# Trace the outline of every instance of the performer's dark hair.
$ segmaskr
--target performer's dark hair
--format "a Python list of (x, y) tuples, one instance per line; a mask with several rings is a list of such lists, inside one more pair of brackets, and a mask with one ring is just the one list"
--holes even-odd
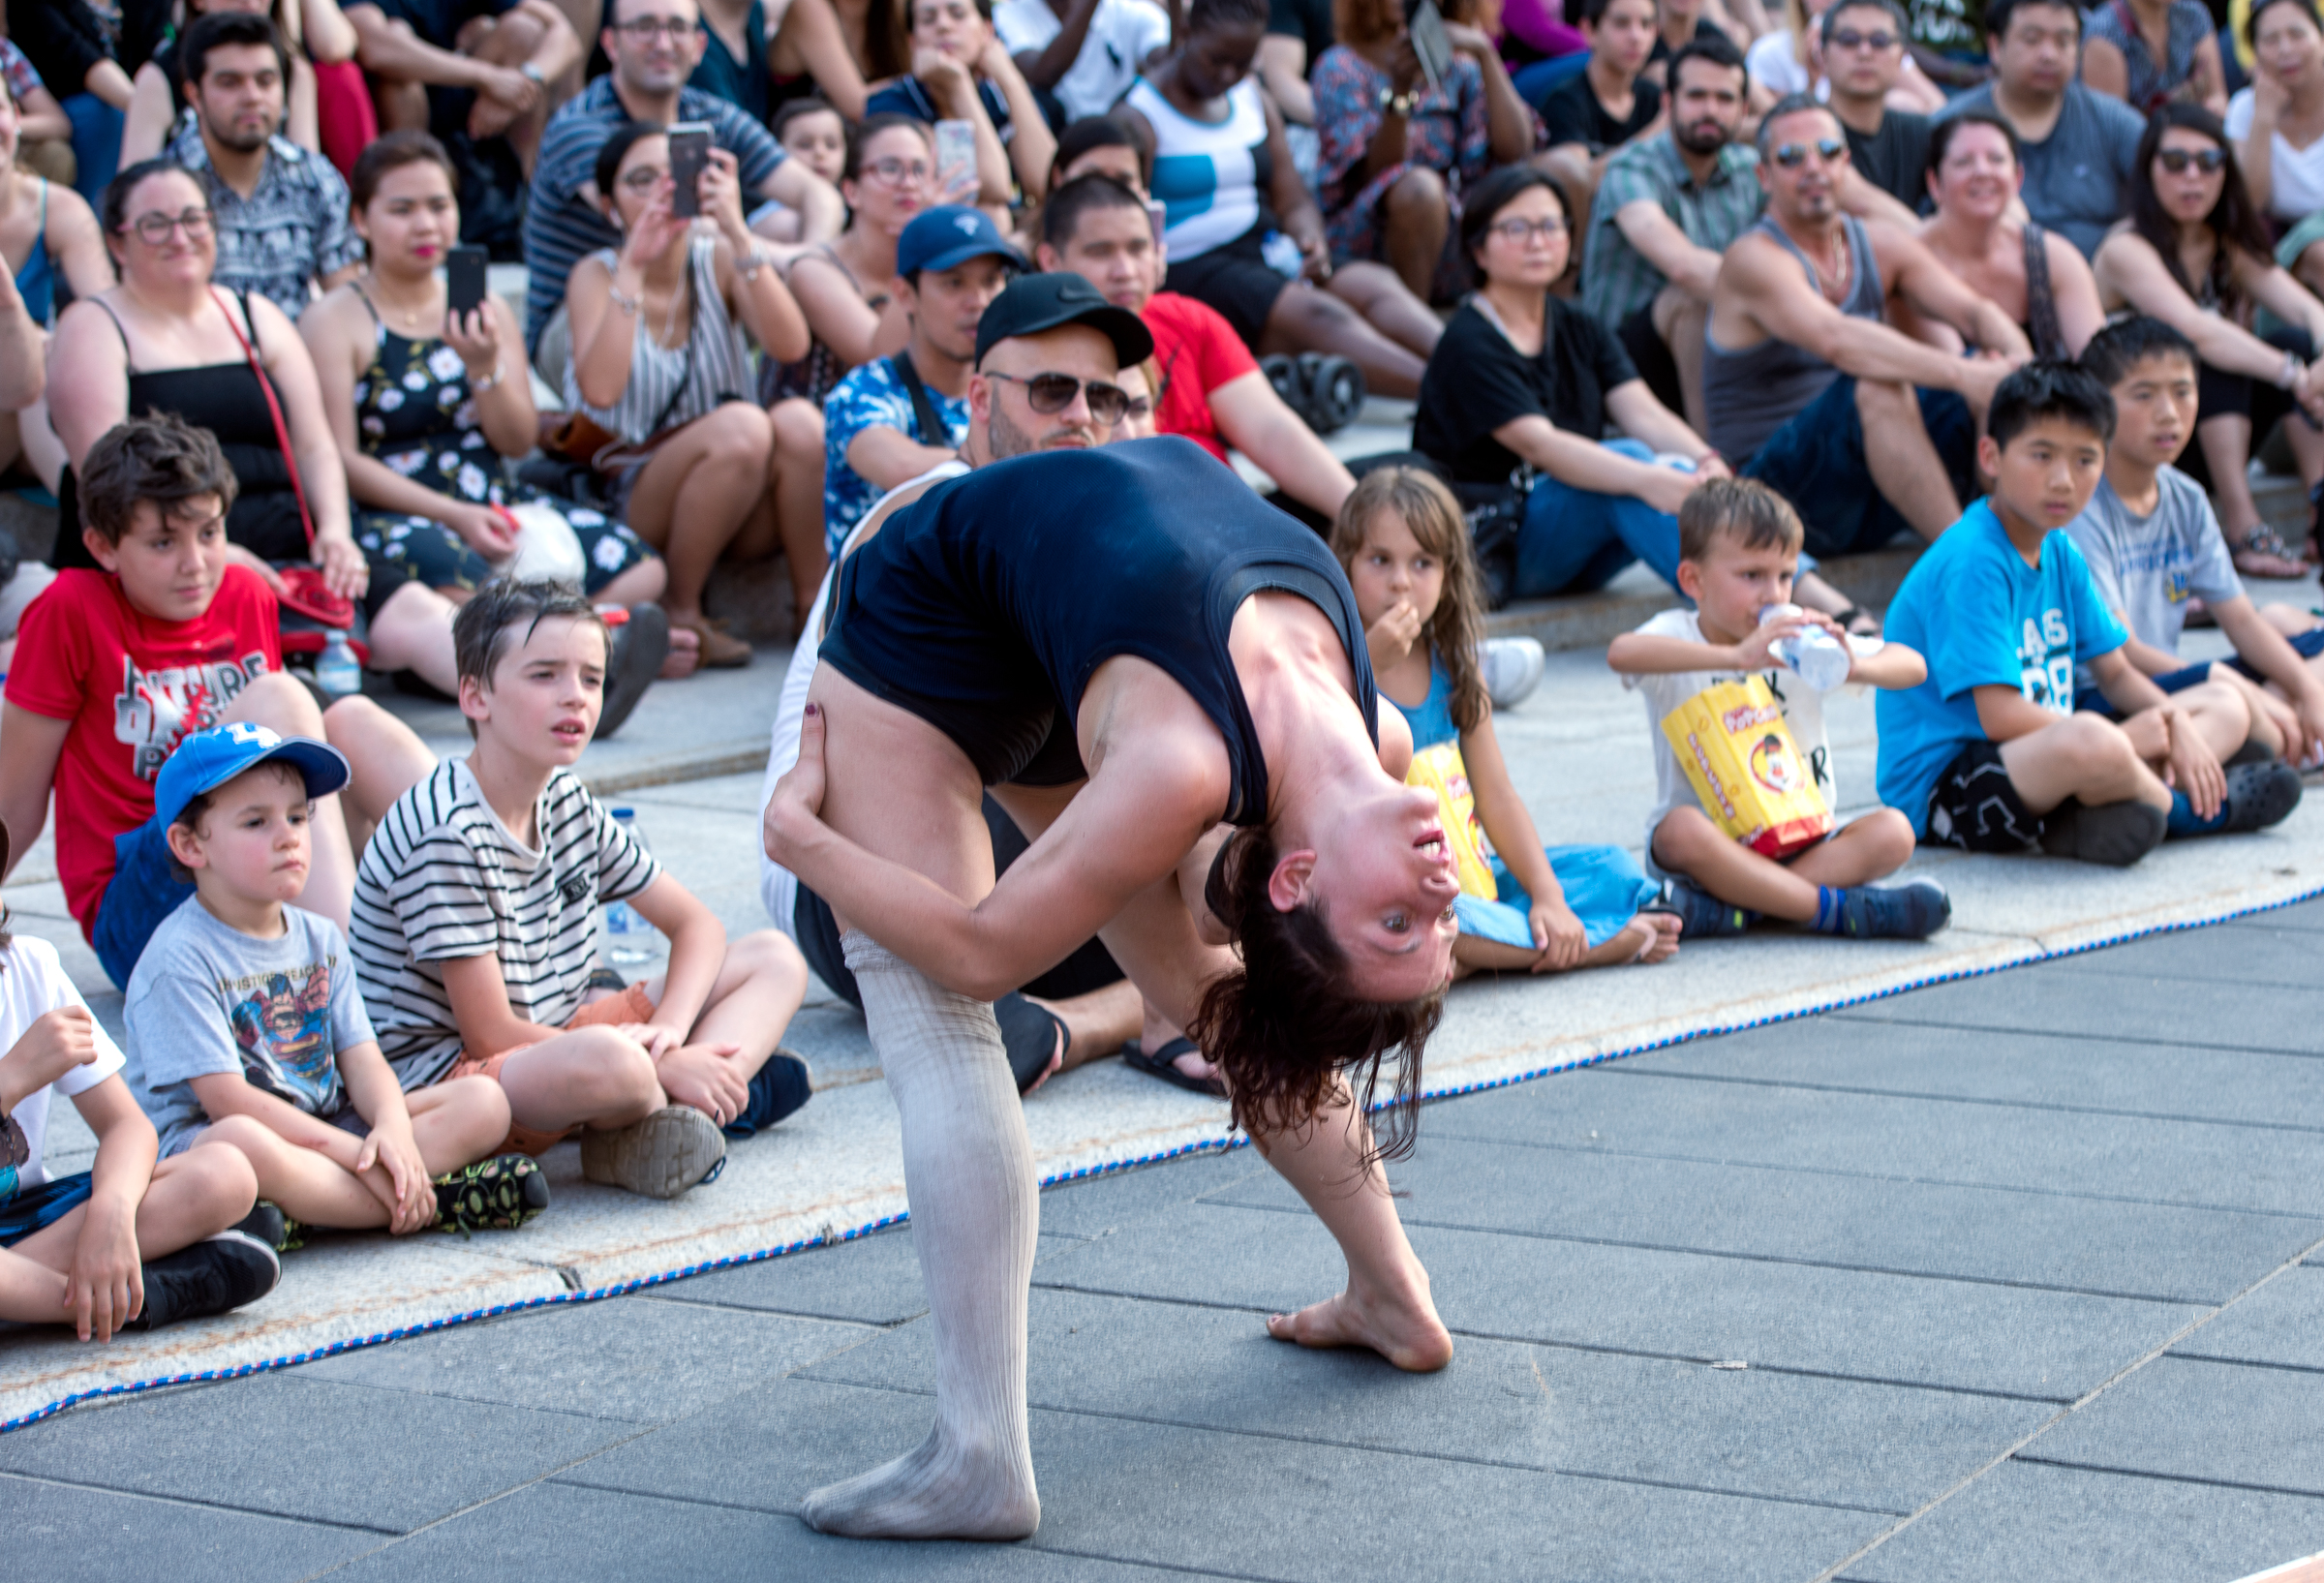
[(1383, 1003), (1358, 999), (1348, 990), (1348, 961), (1315, 902), (1280, 911), (1268, 894), (1278, 853), (1271, 836), (1262, 827), (1238, 830), (1223, 846), (1206, 884), (1206, 903), (1236, 935), (1242, 967), (1211, 984), (1186, 1031), (1203, 1051), (1223, 1067), (1231, 1089), (1234, 1124), (1253, 1132), (1274, 1133), (1301, 1126), (1330, 1102), (1342, 1073), (1348, 1075), (1356, 1103), (1368, 1112), (1374, 1105), (1384, 1058), (1401, 1050), (1387, 1107), (1374, 1127), (1374, 1159), (1402, 1158), (1414, 1144), (1423, 1049), (1442, 1013), (1443, 988), (1412, 1001)]

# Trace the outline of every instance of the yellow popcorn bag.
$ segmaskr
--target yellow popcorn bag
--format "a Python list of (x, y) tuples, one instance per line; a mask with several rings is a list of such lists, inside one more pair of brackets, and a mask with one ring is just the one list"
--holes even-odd
[(1474, 795), (1456, 741), (1448, 741), (1415, 751), (1405, 783), (1432, 791), (1438, 799), (1445, 837), (1454, 860), (1457, 880), (1463, 894), (1488, 900), (1498, 900), (1497, 883), (1490, 868), (1492, 846), (1475, 811)]
[(1781, 860), (1830, 833), (1832, 817), (1806, 768), (1778, 703), (1764, 681), (1756, 675), (1738, 683), (1720, 683), (1696, 694), (1665, 716), (1661, 727), (1708, 814), (1729, 837), (1764, 856)]

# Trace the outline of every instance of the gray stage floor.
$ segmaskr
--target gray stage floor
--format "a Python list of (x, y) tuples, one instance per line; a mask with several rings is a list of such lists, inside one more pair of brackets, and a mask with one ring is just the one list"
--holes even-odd
[(1418, 1155), (1393, 1172), (1459, 1355), (1443, 1375), (1404, 1378), (1367, 1355), (1307, 1354), (1267, 1339), (1260, 1316), (1324, 1294), (1338, 1277), (1329, 1237), (1249, 1150), (1151, 1168), (1046, 1194), (1032, 1313), (1031, 1389), (1045, 1524), (1022, 1546), (874, 1545), (820, 1538), (793, 1516), (804, 1490), (908, 1447), (928, 1424), (933, 1362), (907, 1231), (602, 1302), (474, 1324), (281, 1373), (82, 1408), (0, 1439), (0, 1526), (44, 1579), (535, 1578), (1376, 1578), (2226, 1581), (2324, 1548), (2324, 999), (2322, 902), (1431, 1106)]

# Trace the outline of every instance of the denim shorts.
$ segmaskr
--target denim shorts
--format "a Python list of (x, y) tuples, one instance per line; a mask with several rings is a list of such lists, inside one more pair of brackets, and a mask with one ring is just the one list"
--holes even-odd
[(196, 891), (192, 883), (178, 880), (172, 874), (165, 829), (157, 815), (114, 839), (116, 868), (101, 898), (90, 939), (102, 966), (115, 987), (125, 990), (139, 956), (160, 925)]
[[(1819, 558), (1874, 551), (1911, 526), (1879, 492), (1868, 464), (1861, 417), (1855, 399), (1856, 380), (1844, 374), (1767, 440), (1740, 471), (1744, 476), (1768, 484), (1791, 503), (1806, 528), (1805, 548)], [(1923, 388), (1917, 392), (1922, 421), (1952, 483), (1956, 499), (1965, 503), (1980, 495), (1974, 475), (1975, 428), (1967, 403), (1955, 392)]]

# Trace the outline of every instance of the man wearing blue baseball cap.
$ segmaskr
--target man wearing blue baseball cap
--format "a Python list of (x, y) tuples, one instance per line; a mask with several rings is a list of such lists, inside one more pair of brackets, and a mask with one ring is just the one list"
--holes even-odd
[(980, 209), (961, 205), (940, 205), (914, 217), (899, 238), (896, 262), (912, 337), (905, 350), (860, 365), (841, 380), (826, 402), (825, 526), (828, 549), (834, 554), (857, 521), (886, 493), (954, 454), (965, 435), (968, 420), (967, 390), (981, 316), (1026, 261)]

